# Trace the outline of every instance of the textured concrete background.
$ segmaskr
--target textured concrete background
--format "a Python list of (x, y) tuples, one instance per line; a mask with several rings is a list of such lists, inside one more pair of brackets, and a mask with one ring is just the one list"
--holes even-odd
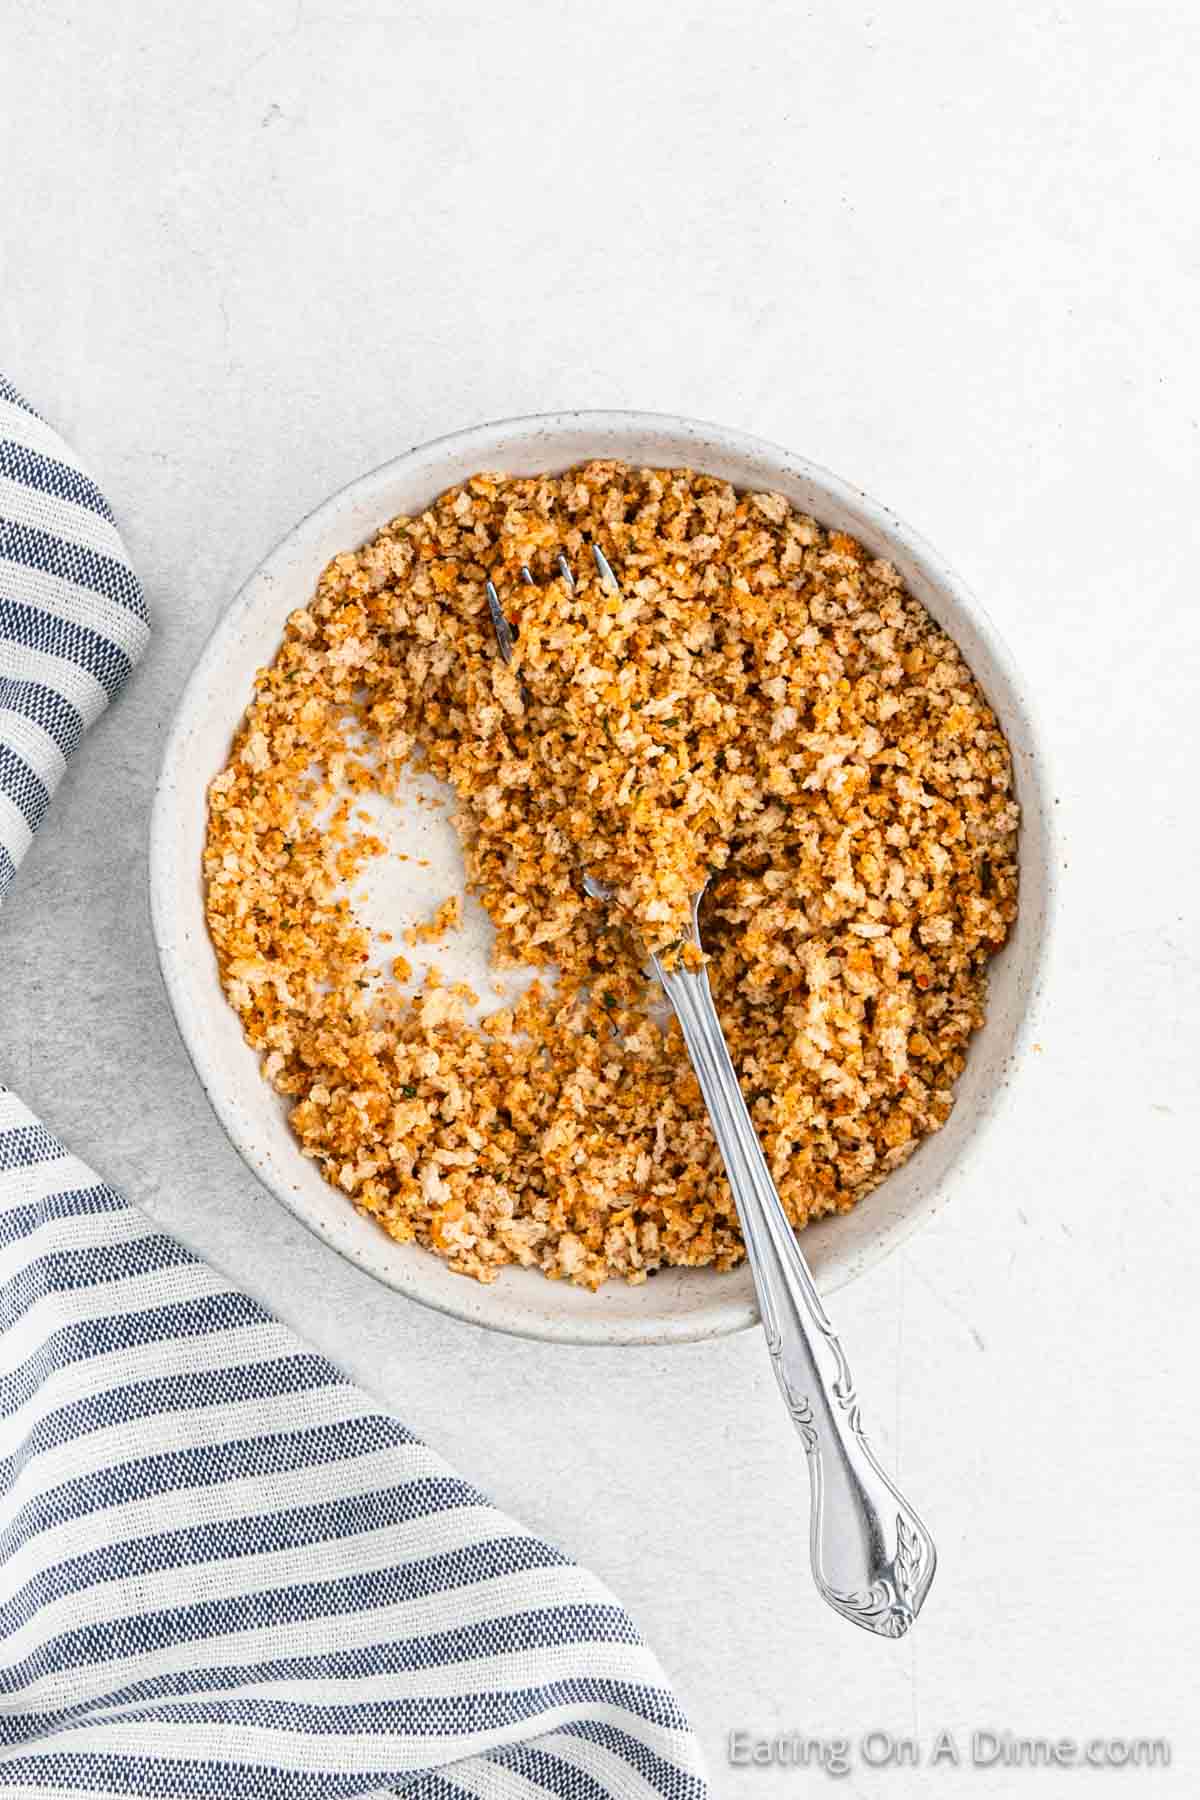
[[(158, 630), (144, 666), (71, 772), (0, 921), (0, 1072), (86, 1158), (295, 1323), (514, 1512), (595, 1566), (634, 1608), (707, 1741), (718, 1791), (768, 1799), (808, 1790), (797, 1772), (725, 1768), (728, 1730), (917, 1733), (990, 1727), (1055, 1736), (1165, 1734), (1175, 1742), (1171, 1774), (1123, 1777), (1121, 1792), (1196, 1793), (1192, 1540), (1195, 1511), (1197, 908), (1197, 458), (1196, 11), (1190, 4), (784, 4), (408, 4), (243, 0), (197, 7), (3, 1), (2, 364), (87, 458), (111, 497), (147, 585)], [(836, 1303), (875, 1437), (936, 1530), (943, 1566), (919, 1629), (895, 1646), (856, 1633), (817, 1603), (807, 1576), (805, 1471), (755, 1336), (674, 1351), (573, 1351), (499, 1339), (421, 1311), (345, 1266), (264, 1195), (224, 1140), (191, 1073), (160, 989), (146, 910), (146, 815), (164, 733), (192, 659), (236, 586), (297, 517), (356, 473), (431, 435), (506, 413), (602, 405), (681, 410), (779, 439), (863, 485), (927, 533), (984, 599), (1013, 648), (1049, 726), (1066, 855), (1060, 941), (1041, 1035), (1005, 1120), (937, 1223)], [(1035, 1781), (1007, 1770), (872, 1771), (857, 1756), (843, 1793), (1011, 1795)], [(1099, 1790), (1099, 1775), (1038, 1775), (1040, 1794)]]

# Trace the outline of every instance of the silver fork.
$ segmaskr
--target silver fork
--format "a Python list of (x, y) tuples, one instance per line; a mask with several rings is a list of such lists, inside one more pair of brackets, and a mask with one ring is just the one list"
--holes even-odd
[[(823, 1598), (847, 1619), (877, 1634), (898, 1639), (908, 1630), (922, 1607), (936, 1568), (936, 1550), (926, 1526), (884, 1471), (866, 1440), (848, 1363), (781, 1202), (743, 1096), (714, 1004), (706, 968), (688, 969), (680, 956), (667, 965), (652, 951), (652, 966), (676, 1015), (707, 1109), (738, 1211), (768, 1347), (782, 1396), (807, 1453), (811, 1493), (810, 1550), (813, 1577)], [(500, 654), (509, 663), (516, 641), (490, 579), (486, 591)], [(602, 586), (610, 593), (620, 592), (616, 578), (600, 548), (592, 548)], [(612, 899), (612, 888), (586, 871), (582, 882), (587, 895), (602, 902)], [(685, 942), (701, 947), (698, 913), (703, 890), (693, 900)], [(564, 558), (558, 558), (559, 572), (573, 590), (576, 583)], [(522, 580), (532, 585), (532, 573), (523, 566)]]

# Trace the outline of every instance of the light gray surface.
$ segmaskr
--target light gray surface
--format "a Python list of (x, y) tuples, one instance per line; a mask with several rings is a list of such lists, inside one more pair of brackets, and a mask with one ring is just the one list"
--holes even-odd
[[(0, 257), (6, 370), (85, 455), (112, 498), (147, 584), (158, 630), (139, 676), (72, 770), (0, 920), (0, 1073), (87, 1158), (308, 1333), (513, 1511), (591, 1562), (632, 1606), (699, 1723), (721, 1792), (783, 1797), (805, 1787), (797, 1772), (723, 1768), (727, 1729), (918, 1732), (991, 1726), (1054, 1736), (1164, 1733), (1175, 1741), (1171, 1775), (1124, 1777), (1121, 1791), (1193, 1793), (1197, 1751), (1190, 1554), (1195, 1488), (1197, 963), (1195, 789), (1197, 388), (1193, 90), (1200, 51), (1195, 9), (1071, 1), (1055, 8), (759, 6), (752, 27), (734, 5), (383, 5), (37, 6), (7, 3)], [(894, 1648), (851, 1631), (814, 1598), (805, 1566), (802, 1459), (752, 1337), (673, 1351), (570, 1351), (487, 1336), (419, 1310), (340, 1263), (258, 1190), (210, 1116), (173, 1030), (154, 964), (145, 905), (145, 815), (164, 730), (189, 666), (226, 598), (289, 524), (346, 478), (425, 437), (488, 417), (581, 404), (673, 409), (773, 436), (864, 485), (930, 536), (991, 609), (1048, 710), (1067, 848), (1059, 952), (1041, 1039), (1009, 1114), (943, 1217), (836, 1305), (883, 1456), (928, 1513), (943, 1562), (919, 1627)], [(937, 1769), (939, 1792), (1008, 1796), (1035, 1777)], [(856, 1764), (841, 1792), (908, 1796), (920, 1777)], [(1099, 1775), (1040, 1773), (1040, 1794), (1091, 1792)]]

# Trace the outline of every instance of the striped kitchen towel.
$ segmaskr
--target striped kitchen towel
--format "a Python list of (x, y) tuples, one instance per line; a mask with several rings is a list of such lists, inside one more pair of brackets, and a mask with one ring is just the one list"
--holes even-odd
[[(655, 1660), (622, 1608), (592, 1575), (509, 1519), (262, 1308), (168, 1236), (81, 1163), (6, 1090), (0, 1087), (0, 1795), (178, 1800), (336, 1800), (399, 1793), (421, 1800), (704, 1798), (695, 1739)], [(0, 894), (8, 884), (86, 727), (117, 692), (146, 642), (147, 612), (105, 501), (54, 432), (0, 380)]]

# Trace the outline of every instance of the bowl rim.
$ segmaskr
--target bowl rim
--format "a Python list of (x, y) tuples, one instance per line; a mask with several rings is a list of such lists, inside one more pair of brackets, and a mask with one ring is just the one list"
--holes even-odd
[[(888, 1257), (943, 1208), (951, 1189), (1008, 1103), (1014, 1071), (1030, 1048), (1040, 1008), (1056, 911), (1056, 844), (1046, 739), (1014, 659), (996, 625), (963, 580), (926, 539), (863, 490), (833, 472), (769, 439), (670, 412), (596, 408), (503, 417), (423, 441), (351, 479), (306, 513), (273, 545), (218, 616), (181, 690), (167, 734), (154, 791), (149, 830), (149, 895), (152, 931), (161, 975), (177, 1030), (209, 1104), (242, 1160), (272, 1196), (328, 1246), (407, 1298), (461, 1321), (520, 1337), (571, 1344), (650, 1345), (703, 1341), (751, 1328), (760, 1319), (751, 1286), (686, 1314), (589, 1325), (585, 1317), (489, 1318), (470, 1292), (429, 1293), (416, 1281), (373, 1266), (295, 1197), (295, 1190), (264, 1175), (191, 1019), (193, 1006), (178, 929), (178, 868), (172, 838), (175, 774), (195, 710), (225, 647), (295, 545), (395, 480), (405, 464), (466, 454), (477, 444), (483, 461), (499, 434), (612, 433), (663, 432), (718, 444), (723, 454), (765, 460), (824, 491), (833, 502), (850, 508), (910, 561), (959, 608), (1004, 682), (1028, 749), (1027, 769), (1037, 803), (1033, 819), (1022, 807), (1022, 879), (1027, 830), (1036, 830), (1043, 882), (1037, 897), (1038, 924), (1027, 976), (1027, 989), (1002, 1070), (975, 1107), (969, 1132), (948, 1167), (901, 1218), (894, 1220), (821, 1286), (824, 1293), (836, 1291)], [(478, 1284), (457, 1277), (462, 1290), (477, 1290)]]

